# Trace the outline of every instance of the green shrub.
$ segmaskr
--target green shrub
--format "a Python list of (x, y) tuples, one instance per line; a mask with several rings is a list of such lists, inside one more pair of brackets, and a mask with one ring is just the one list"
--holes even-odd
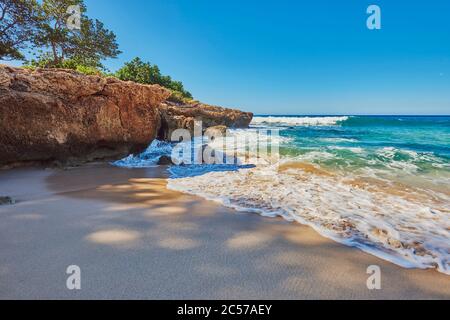
[(78, 65), (77, 65), (75, 70), (79, 72), (87, 75), (91, 75), (104, 76), (104, 75), (101, 71), (96, 68), (88, 66)]
[(195, 101), (191, 98), (188, 98), (182, 93), (178, 91), (176, 91), (170, 90), (172, 91), (171, 96), (166, 100), (173, 102), (181, 104), (189, 104)]
[(157, 65), (152, 65), (148, 62), (144, 62), (138, 57), (124, 64), (124, 66), (117, 71), (115, 75), (118, 78), (125, 81), (132, 81), (144, 84), (157, 84), (169, 89), (173, 92), (171, 101), (180, 101), (186, 99), (182, 101), (189, 101), (193, 99), (192, 94), (184, 89), (182, 82), (172, 80), (171, 76), (166, 76), (162, 75)]
[(34, 69), (39, 67), (40, 68), (57, 68), (70, 69), (87, 75), (91, 75), (106, 76), (101, 69), (91, 66), (86, 65), (74, 59), (66, 59), (56, 64), (53, 61), (50, 56), (44, 56), (36, 60), (32, 60), (27, 63), (24, 68)]

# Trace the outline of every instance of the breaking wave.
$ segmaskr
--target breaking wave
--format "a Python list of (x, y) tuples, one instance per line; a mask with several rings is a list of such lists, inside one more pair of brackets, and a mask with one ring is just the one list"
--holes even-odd
[(113, 165), (120, 167), (139, 168), (149, 167), (153, 167), (157, 165), (158, 161), (163, 155), (170, 156), (173, 148), (172, 144), (170, 143), (157, 140), (154, 140), (151, 144), (145, 151), (140, 154), (136, 155), (130, 155), (123, 159), (114, 162)]
[[(210, 143), (211, 147), (219, 146), (228, 139), (239, 137), (231, 150), (239, 158), (245, 150), (269, 141), (280, 146), (280, 155), (275, 163), (270, 161), (246, 164), (238, 162), (228, 165), (216, 165), (196, 164), (169, 167), (168, 188), (210, 199), (237, 210), (255, 212), (267, 216), (280, 216), (290, 221), (296, 221), (310, 226), (322, 235), (344, 244), (357, 247), (371, 254), (405, 267), (433, 268), (450, 275), (450, 167), (448, 143), (450, 118), (413, 118), (397, 119), (393, 118), (327, 117), (256, 117), (251, 124), (257, 127), (265, 127), (261, 134), (256, 128), (232, 130), (230, 137)], [(130, 167), (154, 166), (161, 155), (171, 155), (173, 144), (155, 141), (143, 154), (130, 156), (114, 163), (119, 166)], [(267, 127), (287, 127), (274, 137), (267, 134)], [(261, 160), (257, 154), (249, 159)], [(431, 121), (436, 121), (436, 126), (430, 125)]]
[(254, 117), (251, 125), (268, 125), (291, 126), (333, 126), (348, 120), (349, 118), (348, 116), (336, 117), (332, 116), (328, 117), (286, 117), (271, 116), (267, 117)]

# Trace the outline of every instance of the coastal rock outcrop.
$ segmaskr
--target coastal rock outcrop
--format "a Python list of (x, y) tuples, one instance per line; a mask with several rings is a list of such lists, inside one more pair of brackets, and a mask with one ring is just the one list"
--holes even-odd
[(242, 128), (247, 128), (252, 120), (253, 114), (249, 112), (244, 112), (239, 110), (219, 107), (199, 103), (195, 103), (187, 105), (180, 105), (166, 101), (160, 105), (161, 119), (161, 126), (157, 137), (161, 140), (169, 140), (173, 131), (177, 129), (187, 129), (193, 132), (194, 128), (194, 122), (197, 120), (202, 122), (203, 130), (213, 127)]
[(124, 82), (117, 79), (83, 75), (74, 71), (61, 69), (39, 69), (33, 70), (0, 66), (0, 166), (31, 163), (43, 163), (57, 161), (65, 163), (74, 163), (120, 157), (143, 150), (155, 137), (160, 125), (160, 116), (157, 106), (170, 95), (169, 91), (157, 85), (142, 85), (130, 82)]
[(178, 128), (190, 128), (194, 119), (202, 120), (205, 127), (224, 125), (228, 127), (247, 127), (252, 118), (252, 114), (229, 109), (198, 104), (183, 106), (165, 101), (172, 94), (166, 89), (157, 85), (145, 85), (97, 76), (89, 76), (67, 69), (25, 69), (0, 65), (0, 167), (10, 167), (19, 165), (52, 163), (75, 164), (96, 160), (119, 159), (132, 153), (138, 153), (144, 150), (155, 138), (168, 139), (172, 131)]

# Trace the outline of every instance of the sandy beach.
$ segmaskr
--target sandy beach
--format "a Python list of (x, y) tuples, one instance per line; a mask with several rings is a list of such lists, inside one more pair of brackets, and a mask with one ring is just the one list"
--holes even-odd
[[(165, 167), (142, 169), (123, 169), (101, 163), (72, 169), (15, 169), (0, 172), (0, 196), (10, 196), (18, 202), (14, 205), (0, 206), (0, 299), (439, 299), (450, 299), (450, 277), (433, 270), (404, 269), (353, 248), (347, 247), (322, 237), (308, 227), (278, 219), (266, 218), (250, 213), (238, 213), (212, 202), (166, 189)], [(81, 269), (81, 290), (70, 291), (66, 287), (66, 267), (77, 264)], [(382, 290), (368, 290), (366, 269), (371, 265), (379, 265), (382, 273)]]

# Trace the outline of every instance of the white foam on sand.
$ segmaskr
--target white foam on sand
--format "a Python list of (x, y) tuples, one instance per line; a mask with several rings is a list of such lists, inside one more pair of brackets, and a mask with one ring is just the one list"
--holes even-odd
[(212, 172), (192, 177), (179, 178), (175, 176), (167, 182), (170, 189), (200, 196), (238, 210), (256, 212), (266, 216), (280, 216), (290, 221), (296, 221), (311, 226), (322, 235), (344, 244), (357, 247), (367, 252), (404, 267), (436, 268), (443, 273), (450, 274), (450, 198), (444, 194), (433, 194), (433, 201), (414, 200), (413, 190), (408, 198), (378, 190), (361, 188), (345, 182), (351, 177), (316, 174), (292, 167), (279, 172), (276, 166), (260, 166), (254, 168), (223, 172)]
[[(172, 178), (168, 180), (168, 188), (210, 199), (237, 210), (255, 212), (265, 216), (280, 216), (289, 221), (296, 221), (310, 226), (322, 235), (344, 244), (356, 247), (374, 255), (404, 267), (435, 268), (444, 274), (450, 274), (450, 195), (438, 189), (409, 189), (407, 194), (392, 192), (381, 185), (370, 185), (366, 187), (350, 181), (358, 179), (364, 183), (369, 178), (380, 179), (380, 175), (367, 167), (363, 170), (350, 173), (334, 172), (324, 175), (322, 169), (317, 167), (318, 171), (302, 169), (301, 164), (307, 163), (312, 166), (311, 161), (335, 158), (334, 154), (322, 151), (312, 151), (295, 158), (280, 159), (278, 163), (259, 161), (257, 166), (244, 166), (238, 161), (233, 165), (210, 165), (200, 164), (173, 166), (169, 169)], [(130, 156), (114, 164), (119, 166), (130, 167), (154, 166), (161, 155), (171, 155), (173, 145), (156, 140), (145, 152), (137, 156)], [(262, 141), (275, 138), (277, 143), (289, 143), (288, 138), (277, 136), (273, 137), (250, 130), (231, 130), (232, 136), (225, 139), (233, 140), (233, 135), (245, 136), (245, 145), (239, 143), (231, 144), (233, 148), (226, 148), (239, 158), (247, 146), (257, 145)], [(378, 151), (381, 160), (387, 160), (393, 173), (406, 172), (415, 172), (415, 168), (395, 159), (395, 153), (400, 151), (390, 148), (385, 148)], [(425, 156), (412, 153), (408, 155), (413, 159)], [(216, 140), (210, 146), (220, 145), (224, 141)], [(353, 152), (360, 153), (358, 148)]]
[(337, 117), (332, 116), (328, 117), (280, 117), (270, 116), (268, 117), (254, 117), (251, 124), (254, 125), (274, 125), (272, 124), (283, 126), (329, 126), (336, 125), (349, 119), (347, 116)]

